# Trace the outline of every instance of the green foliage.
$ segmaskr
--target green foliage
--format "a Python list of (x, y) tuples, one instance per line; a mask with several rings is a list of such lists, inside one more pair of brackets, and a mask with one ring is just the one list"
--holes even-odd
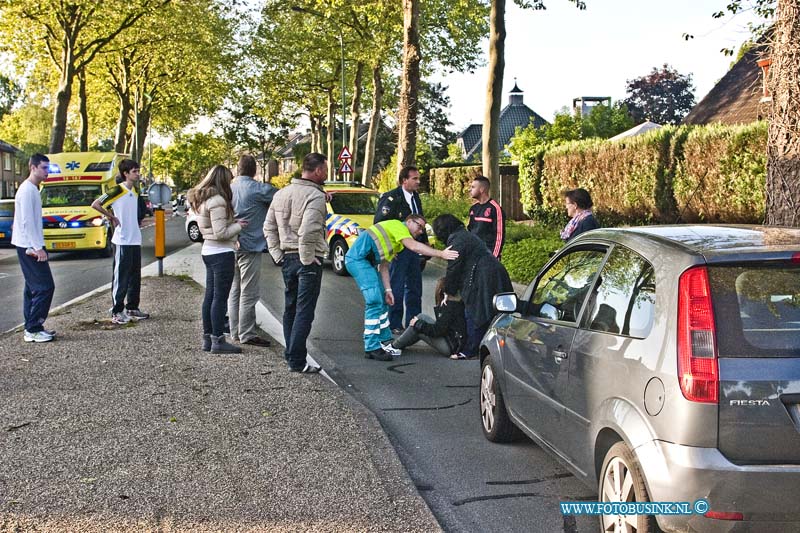
[(762, 222), (764, 213), (766, 150), (766, 123), (757, 123), (744, 126), (694, 126), (666, 127), (638, 136), (612, 142), (595, 139), (568, 142), (558, 145), (521, 142), (515, 148), (515, 156), (519, 162), (521, 202), (526, 213), (544, 226), (560, 228), (566, 221), (561, 191), (568, 188), (585, 187), (593, 196), (596, 215), (602, 225), (630, 224), (659, 222), (674, 223), (682, 213), (682, 221)]
[(375, 176), (373, 186), (375, 188), (382, 193), (386, 192), (397, 187), (398, 186), (397, 153), (395, 153), (390, 159), (388, 164)]
[(537, 237), (531, 237), (512, 243), (507, 242), (503, 249), (502, 263), (506, 268), (512, 280), (526, 284), (531, 282), (539, 271), (549, 259), (552, 252), (558, 250), (563, 244), (556, 232), (547, 233), (542, 229), (542, 235)]
[(423, 211), (427, 220), (432, 223), (435, 218), (443, 214), (451, 214), (460, 219), (465, 221), (468, 219), (469, 209), (472, 203), (467, 197), (452, 199), (430, 194), (422, 194), (421, 196)]
[(430, 170), (430, 192), (444, 198), (469, 198), (469, 186), (473, 178), (481, 173), (482, 169), (480, 166), (472, 165), (467, 165), (463, 166), (459, 166), (441, 167)]
[(197, 133), (193, 135), (178, 135), (171, 146), (165, 149), (154, 147), (153, 154), (153, 173), (157, 176), (166, 176), (171, 178), (177, 190), (186, 190), (197, 184), (214, 165), (223, 164), (230, 166), (233, 159), (232, 154), (232, 148), (223, 138), (208, 134)]
[(12, 79), (0, 73), (0, 120), (9, 112), (20, 98), (22, 94), (22, 88)]
[(36, 152), (43, 153), (48, 153), (48, 143), (52, 121), (52, 113), (41, 106), (29, 104), (19, 108), (4, 116), (0, 123), (0, 139), (10, 143), (29, 155)]

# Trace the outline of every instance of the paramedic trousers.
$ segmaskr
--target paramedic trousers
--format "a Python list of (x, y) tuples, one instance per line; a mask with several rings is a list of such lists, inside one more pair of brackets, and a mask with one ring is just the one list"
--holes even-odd
[(359, 286), (365, 301), (364, 340), (365, 352), (381, 349), (381, 342), (388, 342), (392, 340), (388, 317), (389, 309), (384, 300), (384, 290), (378, 270), (368, 261), (364, 259), (353, 259), (346, 256), (346, 268)]

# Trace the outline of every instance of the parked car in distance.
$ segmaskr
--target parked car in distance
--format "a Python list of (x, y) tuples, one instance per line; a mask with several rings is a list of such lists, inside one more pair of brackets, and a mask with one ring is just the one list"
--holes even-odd
[(196, 213), (188, 207), (187, 203), (185, 226), (186, 231), (189, 238), (192, 242), (203, 242), (203, 238), (198, 226)]
[(495, 296), (497, 315), (481, 344), (480, 414), (483, 433), (492, 442), (510, 441), (523, 432), (548, 451), (584, 482), (597, 489), (599, 502), (708, 502), (707, 513), (684, 515), (626, 515), (600, 517), (603, 531), (670, 531), (800, 531), (800, 354), (800, 229), (753, 226), (706, 226), (659, 226), (595, 230), (583, 234), (558, 251), (518, 300), (513, 293)]
[(10, 198), (11, 199), (0, 199), (0, 245), (11, 245), (12, 229), (15, 208), (14, 199)]

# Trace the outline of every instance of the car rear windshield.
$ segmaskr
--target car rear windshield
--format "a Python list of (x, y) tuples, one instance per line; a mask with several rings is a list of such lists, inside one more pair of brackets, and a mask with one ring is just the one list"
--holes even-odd
[(350, 194), (333, 190), (333, 197), (330, 202), (333, 212), (337, 214), (354, 215), (374, 215), (376, 210), (379, 197), (374, 194), (366, 194), (362, 193)]
[(719, 355), (725, 357), (800, 357), (800, 265), (792, 264), (710, 266), (709, 273), (716, 326)]
[(43, 187), (41, 194), (42, 202), (42, 207), (88, 206), (96, 199), (101, 196), (101, 185), (56, 185)]

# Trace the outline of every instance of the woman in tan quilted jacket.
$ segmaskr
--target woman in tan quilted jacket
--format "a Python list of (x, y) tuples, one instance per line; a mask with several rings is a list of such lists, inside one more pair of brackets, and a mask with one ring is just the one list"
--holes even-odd
[(227, 342), (224, 335), (224, 323), (228, 297), (232, 284), (235, 268), (235, 251), (237, 244), (237, 237), (242, 228), (247, 226), (248, 221), (234, 219), (231, 185), (233, 177), (229, 169), (222, 165), (216, 165), (199, 184), (188, 192), (187, 199), (190, 206), (197, 215), (197, 223), (204, 239), (202, 247), (202, 258), (206, 268), (206, 289), (202, 308), (203, 338), (202, 349), (214, 353), (240, 353), (242, 349)]

